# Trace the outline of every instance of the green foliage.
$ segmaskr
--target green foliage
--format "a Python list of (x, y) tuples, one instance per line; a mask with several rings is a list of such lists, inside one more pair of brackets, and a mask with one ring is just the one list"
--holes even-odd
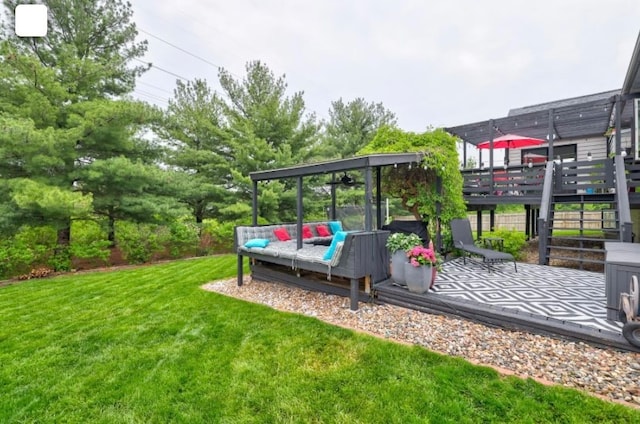
[[(421, 133), (406, 132), (393, 127), (382, 127), (369, 145), (360, 150), (359, 154), (410, 152), (423, 152), (425, 156), (421, 164), (410, 167), (406, 166), (390, 167), (383, 174), (383, 189), (392, 196), (400, 199), (404, 208), (412, 213), (416, 219), (428, 221), (430, 234), (436, 234), (436, 220), (429, 218), (438, 217), (442, 228), (448, 227), (450, 220), (465, 216), (466, 208), (462, 194), (463, 180), (458, 168), (459, 164), (456, 146), (456, 138), (441, 129), (437, 129)], [(437, 177), (442, 180), (442, 194), (437, 191)], [(439, 202), (442, 208), (439, 213), (435, 210)]]
[(219, 221), (215, 219), (206, 219), (203, 224), (203, 239), (206, 240), (208, 245), (206, 247), (211, 252), (233, 252), (234, 234), (234, 229), (237, 224), (229, 221)]
[(152, 257), (154, 253), (160, 252), (163, 248), (162, 237), (159, 226), (151, 224), (143, 224), (121, 221), (116, 224), (116, 242), (122, 253), (124, 259), (133, 264), (148, 262)]
[(190, 208), (197, 223), (201, 223), (204, 218), (216, 215), (220, 205), (226, 204), (231, 197), (226, 188), (232, 181), (231, 169), (234, 163), (232, 138), (227, 134), (224, 112), (225, 108), (224, 101), (210, 88), (205, 80), (196, 79), (185, 83), (178, 80), (174, 94), (174, 98), (170, 99), (164, 121), (156, 129), (160, 136), (171, 148), (167, 150), (166, 163), (170, 164), (177, 171), (175, 177), (177, 186), (176, 197)]
[(399, 250), (403, 251), (407, 251), (414, 247), (422, 244), (420, 237), (416, 234), (412, 233), (408, 234), (398, 232), (390, 235), (387, 240), (386, 246), (391, 253), (395, 252)]
[(325, 123), (325, 132), (324, 137), (318, 149), (324, 158), (343, 158), (352, 157), (372, 140), (379, 128), (385, 125), (395, 126), (397, 121), (395, 114), (385, 108), (382, 103), (368, 103), (362, 98), (358, 98), (345, 104), (342, 98), (331, 103), (331, 107), (329, 111), (329, 121)]
[(496, 207), (496, 213), (518, 213), (522, 212), (523, 208), (523, 204), (498, 204)]
[[(301, 92), (297, 92), (290, 96), (286, 94), (287, 86), (284, 76), (278, 77), (264, 64), (259, 61), (246, 63), (246, 77), (241, 81), (236, 80), (232, 74), (225, 70), (220, 70), (219, 79), (223, 92), (229, 100), (224, 107), (227, 137), (231, 146), (234, 166), (231, 172), (232, 179), (227, 189), (231, 188), (232, 199), (250, 204), (252, 191), (252, 186), (249, 176), (250, 172), (289, 166), (305, 162), (314, 152), (318, 130), (314, 115), (306, 113), (305, 104)], [(277, 207), (268, 209), (269, 214), (291, 210), (287, 205), (280, 205), (281, 188), (274, 186), (273, 190), (270, 194), (261, 193), (260, 203), (272, 200), (262, 198), (266, 196), (273, 196)], [(288, 190), (294, 186), (285, 186)]]
[(70, 245), (71, 252), (71, 256), (75, 258), (86, 259), (96, 259), (104, 263), (107, 262), (110, 256), (110, 243), (107, 239), (107, 234), (98, 222), (87, 220), (81, 220), (72, 222), (72, 237)]
[[(234, 235), (234, 228), (238, 225), (251, 225), (251, 212), (242, 218), (234, 221), (225, 221), (214, 219), (209, 219), (205, 220), (202, 227), (201, 248), (207, 253), (224, 253), (233, 251)], [(258, 224), (263, 225), (269, 222), (262, 217), (258, 217)]]
[(71, 263), (70, 248), (65, 246), (58, 246), (54, 251), (54, 253), (47, 262), (47, 265), (51, 267), (53, 270), (58, 271), (66, 272), (71, 270)]
[[(131, 162), (140, 159), (150, 161), (159, 156), (149, 143), (136, 135), (145, 131), (143, 127), (155, 115), (141, 103), (121, 99), (133, 89), (136, 77), (149, 68), (131, 62), (145, 54), (146, 42), (136, 42), (137, 31), (132, 19), (131, 4), (122, 0), (50, 0), (45, 2), (48, 8), (48, 35), (42, 38), (19, 38), (14, 33), (12, 23), (16, 0), (3, 0), (3, 10), (8, 18), (1, 28), (0, 56), (3, 60), (0, 69), (0, 146), (0, 190), (9, 200), (3, 208), (7, 213), (0, 223), (3, 231), (13, 231), (21, 225), (34, 223), (51, 225), (60, 233), (52, 262), (56, 269), (67, 269), (70, 265), (69, 235), (72, 219), (87, 218), (92, 212), (103, 213), (109, 200), (112, 210), (122, 203), (117, 195), (111, 196), (117, 189), (110, 176), (98, 168), (102, 162), (125, 155)], [(141, 216), (153, 216), (154, 212), (147, 209)], [(159, 203), (146, 201), (147, 205)]]
[(197, 252), (197, 248), (199, 241), (200, 228), (193, 222), (188, 221), (184, 219), (180, 219), (173, 222), (169, 225), (169, 230), (170, 236), (168, 246), (171, 257), (176, 258), (193, 255)]
[(522, 259), (522, 250), (526, 243), (526, 235), (522, 232), (513, 230), (501, 229), (497, 229), (493, 231), (488, 233), (487, 233), (486, 237), (498, 237), (504, 239), (504, 251), (513, 255), (516, 260)]
[(52, 259), (54, 249), (56, 245), (56, 232), (54, 228), (49, 226), (41, 226), (37, 227), (23, 226), (13, 237), (0, 240), (0, 278), (7, 278), (27, 273), (32, 269), (38, 266), (44, 266)]

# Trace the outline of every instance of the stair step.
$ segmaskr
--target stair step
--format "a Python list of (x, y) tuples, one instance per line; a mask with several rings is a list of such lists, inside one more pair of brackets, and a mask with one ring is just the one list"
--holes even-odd
[(577, 205), (584, 204), (611, 204), (616, 203), (612, 200), (594, 200), (586, 199), (582, 202), (579, 201), (579, 199), (574, 200), (570, 200), (566, 199), (566, 200), (553, 199), (550, 203), (553, 205), (561, 204), (562, 205), (566, 205), (573, 204)]
[(548, 261), (549, 260), (561, 260), (578, 262), (587, 263), (604, 264), (605, 262), (604, 260), (600, 261), (600, 260), (584, 258), (575, 257), (553, 256), (547, 256)]
[(552, 250), (561, 250), (568, 251), (583, 252), (596, 253), (600, 253), (604, 254), (606, 252), (605, 249), (590, 248), (566, 246), (548, 245), (547, 244), (547, 249)]
[(550, 239), (557, 240), (578, 241), (584, 241), (603, 242), (607, 241), (605, 238), (601, 237), (591, 237), (569, 236), (554, 236), (552, 235), (547, 238)]
[[(614, 218), (604, 218), (600, 219), (588, 218), (577, 218), (563, 217), (557, 218), (558, 221), (577, 222), (599, 222), (601, 223), (614, 221), (617, 217), (617, 216)], [(554, 216), (550, 217), (549, 221), (552, 221), (557, 220), (552, 217)]]
[[(585, 224), (588, 223), (594, 223), (594, 222), (602, 224), (609, 223), (613, 223), (618, 224), (618, 220), (608, 219), (599, 219), (601, 220), (595, 219), (584, 220), (576, 219), (570, 219), (560, 218), (556, 220), (555, 221), (562, 222), (581, 223)], [(548, 222), (554, 223), (554, 219), (552, 218), (548, 220), (550, 221)], [(600, 228), (591, 228), (594, 230), (598, 230)]]
[[(548, 257), (551, 253), (551, 251), (555, 251), (572, 252), (595, 253), (602, 254), (604, 259), (604, 255), (607, 251), (603, 249), (595, 249), (588, 247), (580, 247), (558, 246), (547, 246), (547, 251), (549, 252)], [(577, 255), (576, 258), (581, 256)]]
[[(612, 233), (618, 233), (620, 229), (614, 228), (596, 228), (592, 229), (588, 228), (582, 228), (582, 232), (583, 231), (594, 231)], [(580, 231), (581, 229), (578, 227), (561, 227), (551, 226), (550, 225), (549, 230), (553, 231), (557, 230), (564, 231)]]

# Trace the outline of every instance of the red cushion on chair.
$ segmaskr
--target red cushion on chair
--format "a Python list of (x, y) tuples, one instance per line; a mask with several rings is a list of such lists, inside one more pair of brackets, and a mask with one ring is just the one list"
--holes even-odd
[(317, 232), (319, 237), (327, 237), (331, 236), (331, 234), (327, 226), (321, 224), (316, 226), (316, 232)]
[(291, 240), (291, 238), (286, 228), (278, 228), (273, 231), (275, 236), (277, 237), (279, 241), (286, 241)]
[(303, 225), (302, 231), (303, 239), (306, 239), (314, 237), (313, 233), (310, 227), (306, 225), (304, 227)]

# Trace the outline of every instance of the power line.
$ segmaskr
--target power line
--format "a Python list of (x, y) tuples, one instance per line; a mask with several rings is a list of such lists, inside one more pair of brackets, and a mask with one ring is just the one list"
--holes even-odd
[(142, 81), (136, 81), (137, 84), (141, 84), (158, 90), (163, 92), (169, 94), (173, 95), (173, 92), (157, 86), (152, 84), (146, 83)]
[(154, 99), (155, 100), (161, 101), (167, 103), (168, 103), (168, 99), (165, 98), (144, 90), (136, 89), (135, 88), (134, 92)]
[(204, 62), (205, 63), (210, 65), (218, 69), (222, 68), (218, 65), (193, 53), (174, 44), (151, 33), (140, 28), (139, 31), (144, 33), (166, 44), (191, 56)]
[(147, 62), (137, 58), (135, 58), (135, 60), (158, 70), (166, 73), (184, 81), (189, 81), (189, 79), (187, 78), (167, 70), (159, 67), (149, 62)]
[[(168, 41), (145, 30), (138, 28), (140, 32), (142, 32), (170, 46), (201, 61), (211, 66), (216, 68), (218, 70), (223, 69), (223, 67), (208, 60), (179, 46)], [(235, 77), (239, 78), (239, 76), (234, 74), (227, 70), (226, 71)]]

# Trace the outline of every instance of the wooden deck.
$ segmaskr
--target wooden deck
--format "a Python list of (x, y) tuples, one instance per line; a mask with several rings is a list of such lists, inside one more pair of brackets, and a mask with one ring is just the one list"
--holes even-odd
[(607, 320), (604, 274), (572, 269), (519, 263), (517, 274), (511, 263), (498, 267), (491, 273), (478, 262), (468, 262), (465, 266), (460, 258), (444, 263), (444, 270), (437, 276), (436, 292), (416, 294), (387, 280), (374, 286), (375, 301), (432, 313), (439, 313), (461, 317), (494, 326), (575, 340), (599, 346), (624, 350), (640, 351), (628, 343), (621, 333), (622, 323)]

